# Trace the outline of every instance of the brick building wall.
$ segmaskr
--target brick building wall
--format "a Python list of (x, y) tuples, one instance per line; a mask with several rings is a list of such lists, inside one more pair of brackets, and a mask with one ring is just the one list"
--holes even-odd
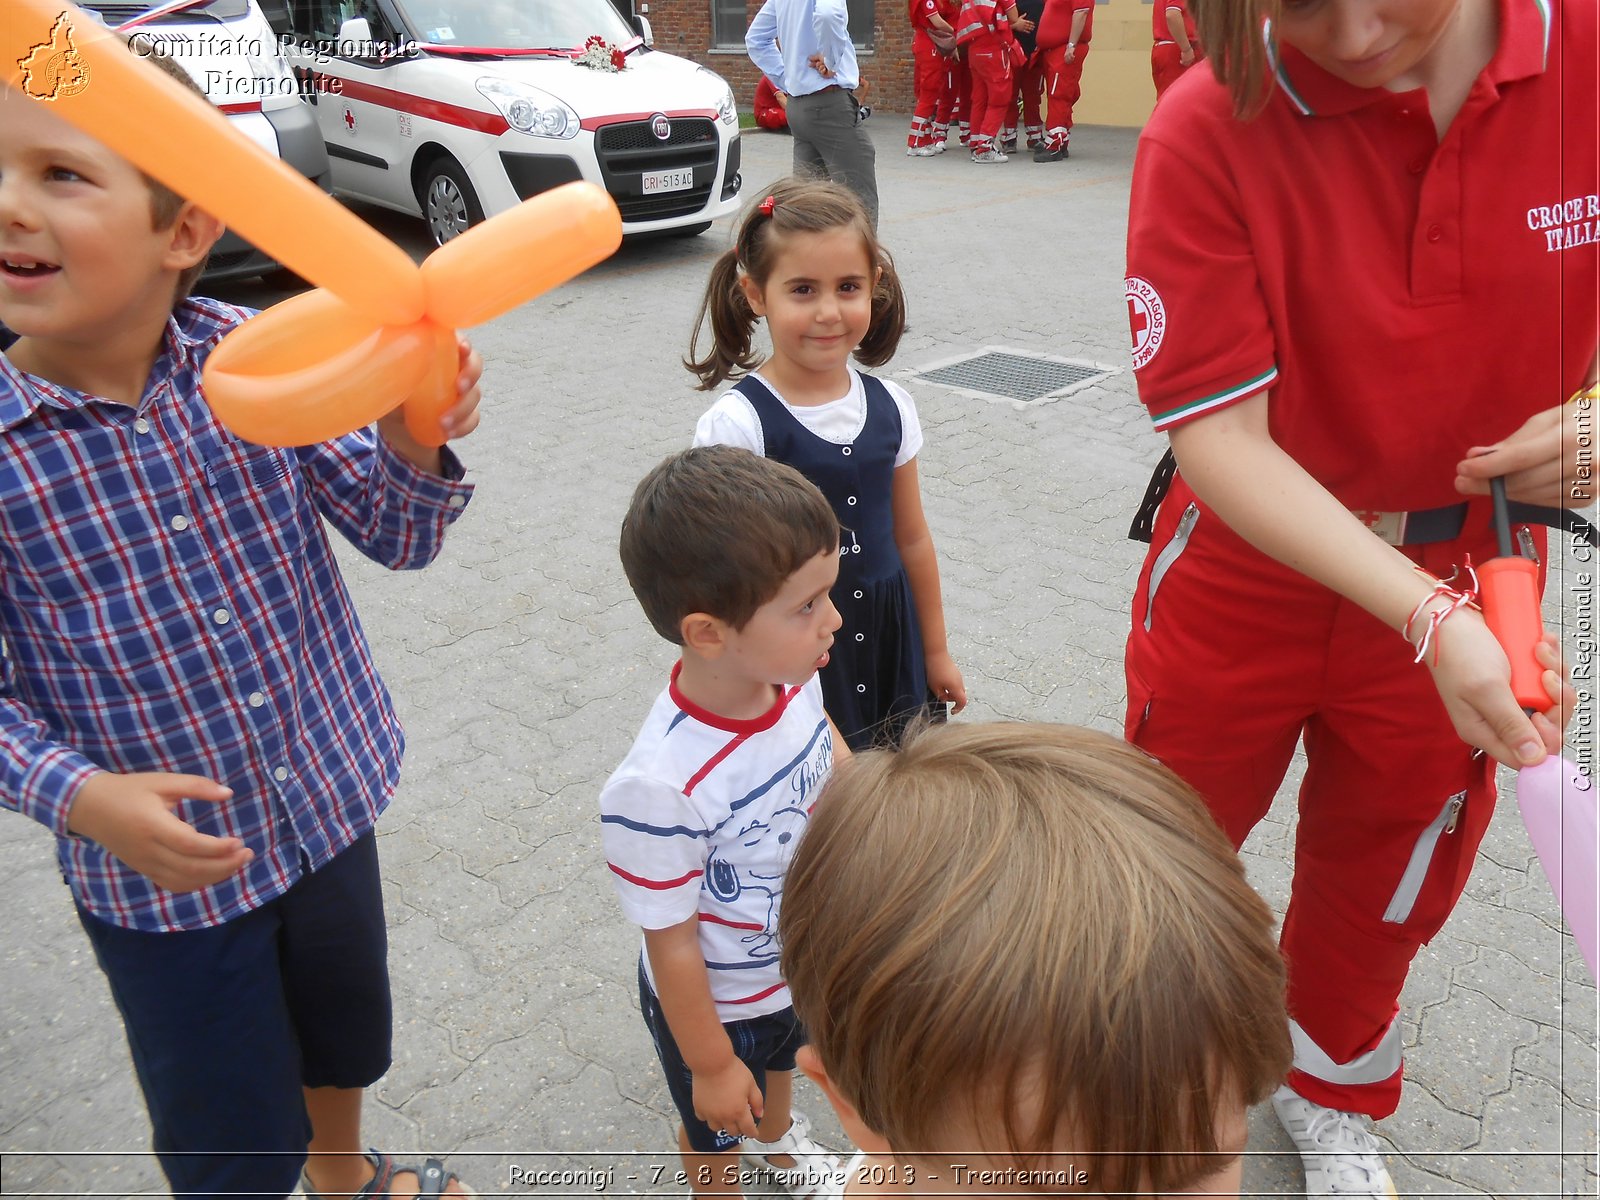
[[(638, 0), (639, 11), (647, 12), (658, 49), (693, 60), (720, 74), (733, 87), (740, 110), (750, 111), (759, 74), (742, 49), (743, 28), (739, 28), (736, 47), (719, 47), (713, 38), (712, 0), (647, 0)], [(910, 54), (911, 30), (904, 0), (873, 0), (871, 48), (857, 50), (861, 75), (871, 83), (869, 102), (878, 110), (907, 115), (913, 108), (912, 64)], [(762, 0), (746, 0), (745, 27), (760, 7)], [(858, 13), (857, 4), (867, 0), (850, 0), (853, 15)]]

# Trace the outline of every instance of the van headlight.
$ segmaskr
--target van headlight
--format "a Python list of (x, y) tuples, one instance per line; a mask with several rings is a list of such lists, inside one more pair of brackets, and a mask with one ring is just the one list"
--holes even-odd
[(535, 136), (558, 139), (574, 138), (580, 129), (580, 119), (574, 110), (554, 96), (539, 89), (494, 77), (484, 77), (476, 80), (476, 88), (495, 105), (513, 129)]
[(730, 87), (725, 86), (723, 97), (717, 108), (718, 118), (726, 125), (734, 125), (737, 121), (737, 113), (734, 93)]

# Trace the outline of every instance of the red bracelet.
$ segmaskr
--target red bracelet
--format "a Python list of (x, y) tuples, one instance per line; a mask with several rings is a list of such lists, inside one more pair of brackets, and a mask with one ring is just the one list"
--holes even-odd
[[(1450, 604), (1429, 612), (1427, 626), (1419, 640), (1415, 643), (1416, 655), (1413, 663), (1421, 663), (1432, 645), (1439, 626), (1457, 611), (1465, 607), (1477, 608), (1478, 581), (1469, 557), (1464, 565), (1471, 584), (1464, 590), (1457, 590), (1449, 585), (1458, 576), (1453, 573), (1449, 581), (1433, 579), (1433, 589), (1421, 600), (1403, 626), (1402, 633), (1409, 644), (1412, 639), (1412, 627), (1428, 604), (1440, 597), (1448, 598)], [(1437, 664), (1437, 646), (1434, 650), (1433, 664)]]

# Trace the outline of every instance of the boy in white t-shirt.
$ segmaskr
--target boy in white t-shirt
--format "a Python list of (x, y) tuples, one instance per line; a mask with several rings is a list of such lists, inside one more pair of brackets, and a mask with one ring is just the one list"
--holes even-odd
[(826, 1092), (861, 1152), (827, 1195), (849, 1199), (1043, 1194), (1238, 1196), (1247, 1105), (1265, 1100), (1278, 1085), (1291, 1057), (1284, 1007), (1284, 967), (1274, 942), (1272, 913), (1248, 883), (1238, 857), (1193, 790), (1155, 760), (1108, 734), (1059, 725), (999, 723), (938, 726), (912, 732), (898, 753), (874, 750), (856, 755), (832, 779), (792, 865), (781, 923), (785, 974), (811, 1039), (798, 1063)]
[(654, 628), (683, 651), (629, 753), (601, 791), (602, 843), (624, 913), (645, 931), (640, 967), (641, 1008), (682, 1120), (680, 1147), (688, 1180), (698, 1196), (740, 1194), (739, 1154), (797, 1196), (808, 1195), (837, 1169), (837, 1160), (810, 1140), (805, 1119), (790, 1106), (795, 1051), (805, 1042), (778, 966), (777, 921), (787, 865), (837, 754), (848, 753), (823, 710), (817, 677), (841, 621), (828, 596), (838, 572), (839, 523), (824, 495), (794, 469), (740, 449), (718, 446), (691, 449), (666, 459), (639, 484), (623, 524), (620, 549), (626, 575)]

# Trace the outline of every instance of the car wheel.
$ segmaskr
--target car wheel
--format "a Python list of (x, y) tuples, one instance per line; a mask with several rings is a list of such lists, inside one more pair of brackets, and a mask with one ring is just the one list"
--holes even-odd
[(442, 156), (431, 162), (420, 177), (418, 188), (419, 204), (435, 245), (441, 246), (483, 220), (484, 214), (475, 192), (464, 171), (453, 158)]
[(698, 236), (711, 228), (713, 222), (707, 221), (668, 230), (668, 235), (675, 237), (688, 238)]

